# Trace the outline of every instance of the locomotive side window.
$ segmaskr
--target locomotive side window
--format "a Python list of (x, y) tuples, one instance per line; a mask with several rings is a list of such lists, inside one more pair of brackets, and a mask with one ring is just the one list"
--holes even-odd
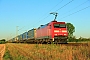
[(67, 26), (64, 24), (54, 24), (54, 28), (65, 28)]

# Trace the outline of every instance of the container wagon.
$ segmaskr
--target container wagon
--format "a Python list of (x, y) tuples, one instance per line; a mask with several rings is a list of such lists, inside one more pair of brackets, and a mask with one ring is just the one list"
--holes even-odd
[(28, 31), (28, 41), (26, 42), (35, 42), (36, 38), (36, 29), (34, 28)]
[(24, 41), (28, 39), (28, 32), (24, 32), (26, 33), (23, 33), (22, 39), (24, 40)]

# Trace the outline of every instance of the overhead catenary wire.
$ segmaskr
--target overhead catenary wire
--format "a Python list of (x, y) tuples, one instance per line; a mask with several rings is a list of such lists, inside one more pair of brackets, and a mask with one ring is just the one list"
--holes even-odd
[(24, 27), (25, 29), (25, 26), (17, 30), (19, 31), (23, 29)]
[[(90, 6), (88, 7), (87, 7), (77, 11), (66, 16), (61, 18), (62, 19), (72, 15), (81, 11), (86, 9), (90, 7)], [(75, 0), (72, 0), (70, 1), (58, 9), (57, 8), (56, 12), (63, 8)], [(33, 25), (33, 26), (38, 23), (42, 21), (43, 20), (44, 20), (50, 16), (50, 14), (48, 15), (42, 19), (40, 18), (42, 20), (37, 19), (40, 20), (34, 24)], [(62, 0), (50, 10), (48, 11), (50, 11), (59, 5), (63, 0)], [(21, 29), (25, 28), (25, 25), (24, 27), (19, 29), (18, 31), (23, 30)], [(87, 2), (84, 3), (83, 2), (80, 6), (86, 3)], [(46, 15), (45, 13), (42, 17)], [(75, 8), (77, 8), (76, 6)]]
[[(34, 26), (34, 25), (42, 21), (43, 20), (44, 20), (50, 16), (50, 14), (48, 15), (42, 19), (40, 18), (38, 19), (39, 21), (32, 25), (33, 28)], [(55, 6), (42, 16), (43, 17), (44, 16), (49, 12), (56, 7), (61, 3), (64, 1), (62, 0), (60, 2), (55, 5)], [(19, 31), (23, 29), (24, 27), (25, 29), (25, 26), (17, 30)], [(40, 19), (41, 19), (42, 20), (40, 20)]]
[(48, 16), (47, 16), (41, 20), (40, 20), (36, 23), (32, 26), (34, 27), (34, 25), (42, 21), (43, 20), (44, 20), (50, 16), (49, 14)]
[[(39, 23), (43, 20), (44, 20), (50, 16), (50, 14), (48, 15), (44, 18), (40, 20), (38, 18), (39, 21), (32, 25), (33, 28), (35, 24)], [(57, 11), (63, 8), (69, 4), (73, 1), (75, 0), (72, 0), (70, 1), (58, 9), (55, 11)], [(49, 12), (56, 7), (61, 3), (64, 1), (62, 0), (57, 4), (53, 7), (53, 8), (48, 11)], [(20, 28), (19, 31), (23, 29), (24, 28), (25, 28), (25, 26), (22, 28)], [(42, 17), (46, 15), (45, 13)]]
[[(34, 27), (35, 24), (39, 23), (44, 20), (50, 16), (50, 14), (47, 15), (47, 16), (41, 19), (42, 18), (37, 19), (40, 20), (31, 26)], [(42, 17), (46, 15), (48, 13), (52, 11), (50, 10), (52, 10), (56, 7), (61, 3), (64, 1), (62, 0), (58, 3), (46, 13), (42, 16)]]
[[(61, 7), (54, 12), (56, 12), (61, 9), (68, 5), (69, 4), (73, 1), (75, 0), (72, 0), (70, 1)], [(57, 5), (50, 10), (50, 11), (61, 3), (62, 3), (63, 0), (61, 0)], [(43, 20), (44, 20), (50, 16), (49, 14), (48, 16), (47, 16), (43, 19), (39, 21), (38, 22), (38, 23), (42, 21)], [(36, 24), (37, 24), (37, 23), (36, 22)], [(34, 25), (33, 24), (33, 26), (34, 26)]]
[(58, 9), (57, 8), (56, 12), (63, 8), (75, 0), (72, 0), (70, 1)]
[(48, 13), (52, 11), (50, 10), (52, 10), (64, 1), (62, 0), (53, 7), (46, 13), (42, 16), (42, 17), (46, 15)]
[(81, 9), (68, 15), (61, 18), (59, 19), (62, 19), (72, 15), (77, 13), (88, 8), (90, 8), (90, 6), (88, 6), (86, 7)]
[[(40, 20), (38, 18), (39, 21), (32, 25), (33, 28), (35, 24), (39, 23), (44, 20), (50, 16), (50, 14), (48, 15), (44, 18)], [(55, 11), (57, 11), (63, 8), (69, 4), (73, 1), (75, 0), (72, 0), (70, 1), (58, 9)], [(61, 3), (64, 1), (62, 0), (57, 4), (53, 7), (53, 8), (48, 11), (49, 12), (56, 7)], [(46, 15), (45, 13), (42, 17)], [(21, 30), (21, 29), (20, 28), (20, 30)]]
[(62, 14), (61, 15), (61, 16), (71, 12), (72, 11), (79, 7), (83, 5), (89, 1), (90, 1), (90, 0), (86, 0), (86, 1), (82, 3), (70, 10)]

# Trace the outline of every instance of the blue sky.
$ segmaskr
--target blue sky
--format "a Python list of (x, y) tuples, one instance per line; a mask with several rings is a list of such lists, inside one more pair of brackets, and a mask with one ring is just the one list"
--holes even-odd
[[(45, 24), (53, 20), (54, 18), (54, 16), (49, 14), (52, 12), (57, 12), (58, 14), (57, 21), (64, 21), (68, 23), (68, 22), (72, 23), (75, 27), (75, 32), (74, 34), (77, 38), (81, 36), (87, 38), (89, 38), (90, 36), (90, 0), (0, 0), (0, 39), (4, 39), (2, 38), (9, 39), (15, 37), (16, 33), (16, 26), (18, 26), (19, 32), (18, 30), (18, 34), (21, 34), (26, 31), (30, 30), (30, 29), (39, 27), (41, 24)], [(71, 2), (68, 4), (66, 3)], [(77, 12), (78, 13), (76, 13), (73, 12)], [(71, 13), (75, 13), (74, 14), (73, 14)], [(87, 7), (89, 8), (86, 8)], [(73, 15), (70, 15), (71, 14)]]

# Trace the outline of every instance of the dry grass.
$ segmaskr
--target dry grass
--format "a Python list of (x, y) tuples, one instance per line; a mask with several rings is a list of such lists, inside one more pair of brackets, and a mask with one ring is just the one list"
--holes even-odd
[(2, 50), (5, 45), (6, 44), (0, 44), (0, 52)]
[(0, 44), (0, 60), (2, 60), (5, 50), (5, 44)]
[[(89, 50), (90, 46), (90, 43), (88, 43), (88, 46), (71, 46), (63, 45), (49, 44), (22, 44), (18, 43), (20, 44), (9, 43), (7, 45), (6, 43), (6, 48), (7, 46), (6, 51), (8, 50), (10, 55), (10, 59), (8, 59), (9, 60), (11, 59), (16, 60), (90, 60), (90, 48)], [(7, 60), (7, 59), (3, 59), (6, 60)]]

